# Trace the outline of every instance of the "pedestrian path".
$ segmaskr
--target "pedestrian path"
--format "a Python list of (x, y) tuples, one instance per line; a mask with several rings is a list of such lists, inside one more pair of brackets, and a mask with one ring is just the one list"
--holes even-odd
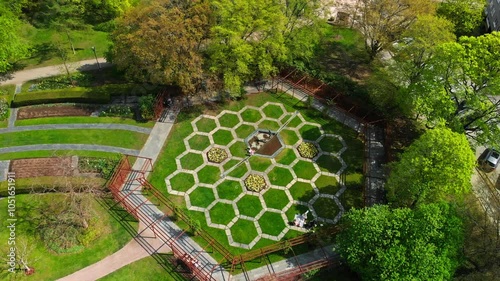
[(29, 145), (0, 148), (0, 153), (24, 152), (29, 151), (33, 151), (50, 150), (54, 151), (59, 150), (75, 150), (79, 151), (83, 150), (90, 151), (98, 151), (116, 153), (132, 155), (136, 156), (139, 155), (139, 150), (130, 149), (118, 147), (109, 146), (101, 145), (77, 144), (36, 144), (34, 145)]
[(27, 131), (44, 130), (72, 130), (91, 129), (114, 130), (123, 130), (141, 133), (146, 134), (150, 134), (153, 129), (138, 126), (125, 124), (103, 123), (82, 123), (80, 124), (76, 123), (71, 124), (44, 124), (40, 125), (18, 126), (10, 126), (7, 128), (1, 128), (0, 133), (21, 132)]

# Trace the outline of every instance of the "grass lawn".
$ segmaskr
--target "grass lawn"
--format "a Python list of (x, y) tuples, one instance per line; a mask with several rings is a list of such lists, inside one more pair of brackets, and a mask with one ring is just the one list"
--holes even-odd
[[(108, 33), (97, 31), (91, 29), (83, 30), (74, 30), (69, 33), (77, 54), (73, 54), (67, 36), (53, 29), (38, 29), (26, 23), (21, 35), (34, 46), (34, 50), (31, 57), (17, 62), (23, 69), (28, 69), (58, 64), (62, 64), (63, 60), (58, 55), (55, 41), (58, 42), (68, 51), (68, 61), (71, 62), (77, 61), (94, 58), (94, 54), (91, 47), (95, 46), (97, 57), (103, 57), (111, 42), (109, 38)], [(71, 69), (71, 63), (67, 64)]]
[[(172, 271), (168, 271), (163, 267), (152, 257), (147, 257), (123, 267), (116, 271), (102, 278), (98, 279), (100, 281), (134, 281), (139, 278), (143, 280), (154, 281), (176, 281), (185, 280), (180, 276)], [(168, 263), (166, 266), (170, 266)]]
[(40, 125), (45, 124), (71, 124), (94, 123), (103, 123), (124, 124), (150, 128), (154, 126), (155, 122), (151, 121), (145, 122), (141, 122), (131, 119), (127, 118), (115, 117), (94, 117), (72, 116), (66, 117), (49, 117), (29, 119), (19, 120), (16, 121), (15, 124), (17, 126)]
[[(56, 189), (62, 186), (65, 190), (68, 185), (76, 187), (80, 187), (85, 188), (91, 186), (101, 187), (106, 183), (105, 179), (97, 177), (96, 178), (80, 177), (66, 177), (44, 176), (46, 177), (24, 178), (20, 178), (16, 180), (16, 194), (22, 194), (33, 193), (33, 191), (44, 191), (47, 187)], [(8, 181), (2, 181), (0, 184), (0, 196), (7, 196)]]
[(119, 157), (121, 154), (115, 153), (96, 151), (72, 150), (43, 151), (34, 151), (20, 152), (4, 153), (0, 153), (0, 160), (7, 160), (29, 158), (53, 157), (62, 156), (76, 156), (87, 157), (106, 158), (110, 158)]
[[(17, 219), (16, 226), (16, 242), (26, 239), (30, 240), (33, 248), (30, 255), (31, 266), (35, 268), (36, 272), (34, 276), (26, 276), (22, 273), (15, 275), (15, 280), (55, 280), (65, 276), (94, 263), (117, 251), (131, 240), (131, 235), (112, 217), (107, 208), (103, 207), (98, 201), (92, 201), (93, 208), (96, 210), (97, 226), (102, 232), (100, 236), (79, 252), (62, 254), (57, 254), (47, 249), (39, 237), (35, 229), (35, 225), (30, 220), (34, 212), (37, 212), (37, 206), (42, 202), (51, 202), (56, 201), (63, 195), (51, 193), (39, 195), (38, 194), (16, 195), (16, 215)], [(0, 235), (1, 241), (6, 241), (9, 234), (7, 227), (7, 221), (3, 219)], [(5, 280), (12, 280), (13, 276), (8, 271), (0, 271), (0, 279)], [(7, 210), (7, 200), (0, 200), (0, 210)], [(1, 247), (3, 253), (6, 251), (7, 244), (3, 243)]]
[(0, 144), (0, 147), (6, 147), (39, 144), (84, 144), (105, 145), (128, 148), (135, 149), (140, 149), (144, 144), (148, 136), (149, 135), (139, 133), (121, 130), (112, 130), (88, 129), (86, 130), (46, 130), (18, 132), (5, 133), (1, 135), (3, 140)]
[(8, 123), (11, 112), (11, 109), (9, 108), (7, 109), (8, 113), (5, 119), (1, 121), (0, 122), (0, 128), (4, 128), (8, 127)]
[(14, 95), (16, 87), (16, 85), (3, 85), (1, 86), (0, 87), (0, 98), (1, 98), (5, 99), (9, 104)]

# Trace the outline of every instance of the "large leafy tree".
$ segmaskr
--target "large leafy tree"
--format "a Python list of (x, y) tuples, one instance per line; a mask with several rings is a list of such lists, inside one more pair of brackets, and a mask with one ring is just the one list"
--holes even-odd
[(500, 108), (500, 100), (496, 97), (500, 92), (500, 40), (500, 33), (495, 32), (477, 37), (461, 37), (458, 42), (453, 42), (442, 44), (437, 48), (432, 58), (427, 64), (420, 80), (408, 88), (414, 100), (414, 107), (417, 113), (423, 115), (428, 125), (432, 126), (439, 123), (444, 123), (455, 131), (460, 133), (464, 132), (479, 143), (500, 146), (500, 130), (498, 126), (500, 119), (498, 112)]
[(241, 0), (217, 0), (212, 2), (217, 21), (211, 30), (211, 42), (208, 49), (209, 59), (209, 68), (211, 72), (219, 76), (224, 82), (225, 88), (230, 94), (240, 95), (242, 84), (246, 81), (266, 77), (277, 71), (276, 63), (285, 60), (287, 51), (284, 43), (285, 19), (281, 9), (281, 1), (275, 0), (257, 0), (253, 1)]
[(360, 209), (351, 209), (343, 218), (346, 229), (337, 236), (337, 249), (341, 256), (346, 259), (349, 266), (359, 274), (365, 280), (450, 280), (459, 263), (458, 258), (459, 250), (463, 242), (463, 232), (461, 220), (456, 216), (453, 208), (446, 204), (432, 204), (421, 206), (414, 210), (406, 208), (392, 210), (387, 206), (378, 205), (371, 208)]
[(0, 2), (0, 72), (7, 72), (11, 67), (12, 62), (27, 56), (28, 52), (27, 44), (24, 43), (19, 35), (19, 31), (21, 27), (21, 22), (16, 14), (13, 6), (7, 7), (5, 2)]
[(475, 157), (466, 138), (463, 134), (456, 133), (447, 128), (436, 128), (427, 131), (423, 135), (407, 148), (407, 149), (401, 156), (400, 161), (396, 163), (390, 173), (386, 187), (388, 191), (388, 198), (395, 206), (414, 206), (419, 204), (439, 201), (444, 199), (449, 196), (464, 194), (469, 191), (471, 185), (470, 181), (475, 163)]
[(201, 51), (206, 42), (211, 21), (211, 10), (207, 0), (187, 1), (160, 0), (162, 1), (155, 1), (148, 5), (134, 8), (118, 21), (116, 30), (112, 36), (114, 42), (113, 61), (120, 69), (125, 70), (128, 77), (133, 80), (158, 84), (176, 84), (187, 94), (194, 93), (199, 86), (203, 79), (203, 59)]
[(355, 13), (359, 13), (359, 17), (355, 20), (355, 24), (364, 36), (366, 41), (366, 48), (372, 59), (383, 49), (389, 48), (392, 43), (400, 39), (403, 32), (421, 15), (434, 14), (436, 10), (435, 1), (429, 0), (358, 0)]
[(437, 11), (439, 15), (443, 16), (449, 20), (454, 24), (455, 28), (455, 33), (457, 36), (470, 35), (480, 27), (484, 22), (484, 9), (487, 1), (481, 0), (445, 0), (440, 3)]

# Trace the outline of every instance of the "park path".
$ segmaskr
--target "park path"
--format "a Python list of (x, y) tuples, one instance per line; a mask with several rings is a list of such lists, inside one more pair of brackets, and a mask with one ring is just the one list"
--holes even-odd
[[(61, 65), (56, 65), (25, 70), (18, 71), (14, 73), (7, 76), (5, 80), (0, 81), (0, 85), (21, 84), (27, 81), (39, 78), (61, 75), (65, 72), (65, 68), (63, 64), (59, 64)], [(70, 72), (77, 71), (81, 71), (94, 70), (99, 68), (99, 67), (95, 59), (89, 59), (76, 62), (71, 62), (67, 63), (68, 68)], [(113, 64), (106, 62), (105, 58), (98, 58), (99, 63), (101, 68), (109, 67)]]
[(51, 150), (55, 151), (60, 150), (73, 150), (80, 151), (78, 150), (95, 151), (110, 152), (114, 153), (127, 154), (136, 156), (139, 155), (139, 150), (118, 147), (102, 145), (82, 144), (36, 144), (34, 145), (28, 145), (8, 147), (0, 148), (0, 153), (24, 152), (29, 151)]
[(115, 130), (123, 130), (146, 134), (151, 134), (152, 129), (146, 127), (142, 127), (138, 126), (125, 124), (103, 123), (75, 123), (71, 124), (44, 124), (38, 125), (18, 126), (14, 126), (0, 129), (0, 134), (4, 133), (17, 132), (31, 131), (40, 130), (55, 130), (88, 129), (92, 129)]

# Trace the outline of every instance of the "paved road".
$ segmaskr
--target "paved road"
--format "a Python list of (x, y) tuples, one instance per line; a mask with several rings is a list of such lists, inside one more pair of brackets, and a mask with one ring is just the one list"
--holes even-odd
[[(4, 81), (0, 81), (0, 85), (16, 84), (20, 84), (27, 81), (39, 78), (54, 76), (64, 74), (65, 70), (64, 65), (57, 65), (37, 68), (26, 70), (22, 70), (14, 73)], [(78, 71), (92, 70), (99, 69), (95, 59), (90, 59), (76, 62), (72, 62), (67, 64), (70, 71)], [(109, 67), (111, 66), (111, 63), (106, 62), (105, 58), (99, 58), (98, 60), (102, 68)]]
[(139, 150), (130, 149), (110, 146), (100, 145), (76, 144), (37, 144), (35, 145), (29, 145), (0, 148), (0, 153), (23, 152), (29, 151), (52, 150), (82, 150), (99, 151), (117, 153), (133, 155), (139, 155)]
[(69, 130), (76, 129), (74, 130), (83, 129), (92, 129), (115, 130), (123, 130), (147, 134), (151, 132), (150, 128), (124, 124), (102, 123), (91, 123), (87, 124), (49, 124), (37, 125), (23, 126), (19, 126), (4, 128), (0, 129), (0, 134), (4, 133), (17, 132), (29, 131), (40, 130)]

